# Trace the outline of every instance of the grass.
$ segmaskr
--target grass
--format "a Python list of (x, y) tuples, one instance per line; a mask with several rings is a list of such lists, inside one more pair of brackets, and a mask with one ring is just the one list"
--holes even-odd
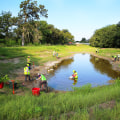
[(103, 48), (99, 50), (99, 55), (101, 56), (110, 57), (111, 59), (111, 57), (120, 53), (120, 49), (112, 48)]
[(26, 62), (26, 60), (27, 56), (31, 56), (32, 63), (33, 61), (35, 65), (43, 65), (45, 62), (50, 61), (55, 61), (56, 59), (56, 58), (52, 56), (54, 50), (56, 50), (57, 53), (58, 51), (59, 57), (62, 57), (69, 56), (75, 53), (76, 52), (86, 52), (84, 51), (89, 52), (94, 51), (94, 48), (91, 47), (86, 45), (81, 45), (77, 47), (75, 46), (69, 46), (65, 45), (63, 46), (59, 45), (55, 46), (46, 46), (42, 45), (40, 46), (36, 46), (14, 47), (1, 47), (0, 50), (0, 60), (12, 59), (13, 58), (18, 58), (20, 59), (19, 63), (15, 64), (12, 62), (4, 63), (0, 62), (0, 66), (1, 66), (0, 72), (3, 72), (5, 74), (12, 74), (10, 73), (17, 69), (22, 68), (25, 66)]
[[(40, 120), (41, 119), (49, 119), (52, 117), (53, 120), (55, 119), (62, 120), (70, 118), (72, 120), (89, 120), (90, 116), (90, 115), (89, 111), (90, 107), (95, 106), (93, 109), (92, 118), (93, 116), (95, 120), (103, 119), (108, 120), (112, 120), (120, 118), (119, 110), (120, 102), (119, 104), (120, 98), (120, 92), (119, 87), (120, 89), (120, 84), (116, 83), (116, 84), (109, 86), (91, 88), (90, 85), (88, 85), (78, 88), (73, 92), (61, 93), (55, 94), (57, 93), (51, 93), (47, 94), (43, 93), (42, 92), (40, 96), (32, 96), (32, 92), (27, 92), (29, 93), (24, 96), (20, 96), (9, 94), (6, 97), (6, 94), (0, 94), (0, 112), (0, 119), (3, 120), (7, 119), (8, 120), (14, 119), (15, 120), (25, 120), (32, 119), (32, 118)], [(100, 104), (111, 100), (116, 100), (117, 102), (113, 109), (103, 109), (103, 110), (98, 107), (96, 107)]]
[[(28, 92), (26, 94), (22, 96), (14, 95), (12, 94), (12, 90), (8, 88), (3, 88), (3, 91), (8, 91), (6, 92), (0, 92), (0, 120), (50, 120), (48, 119), (57, 120), (68, 120), (66, 119), (73, 120), (119, 120), (120, 118), (120, 109), (119, 111), (120, 105), (120, 87), (119, 80), (116, 81), (119, 81), (112, 85), (92, 88), (90, 84), (87, 85), (79, 88), (74, 88), (74, 92), (58, 93), (51, 93), (47, 94), (43, 93), (42, 92), (40, 96), (33, 96), (31, 90), (24, 90)], [(81, 52), (95, 53), (96, 48), (85, 45), (75, 46), (74, 45), (70, 46), (65, 45), (63, 46), (59, 45), (55, 46), (44, 46), (40, 45), (42, 46), (38, 46), (16, 47), (1, 47), (0, 50), (0, 60), (4, 60), (14, 58), (19, 58), (19, 62), (16, 64), (10, 62), (6, 63), (4, 63), (0, 62), (0, 72), (4, 73), (5, 74), (13, 74), (15, 70), (20, 69), (18, 68), (23, 68), (26, 63), (26, 58), (29, 54), (31, 57), (33, 63), (34, 60), (35, 65), (42, 65), (46, 62), (49, 61), (53, 61), (57, 59), (51, 55), (54, 50), (58, 51), (59, 57), (63, 57), (73, 55), (74, 53)], [(107, 57), (111, 57), (112, 55), (120, 53), (120, 49), (106, 48), (108, 49), (100, 49), (98, 55)], [(104, 109), (99, 108), (99, 104), (101, 104), (111, 100), (115, 100), (116, 101), (116, 105), (111, 109), (108, 108)], [(93, 107), (93, 111), (91, 114), (90, 109), (92, 107)]]

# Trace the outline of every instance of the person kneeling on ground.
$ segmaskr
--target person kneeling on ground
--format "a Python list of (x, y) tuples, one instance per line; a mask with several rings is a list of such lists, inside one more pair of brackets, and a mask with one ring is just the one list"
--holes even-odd
[(42, 73), (41, 76), (38, 72), (38, 79), (36, 80), (40, 80), (40, 89), (43, 84), (46, 86), (47, 86), (47, 82), (46, 78)]

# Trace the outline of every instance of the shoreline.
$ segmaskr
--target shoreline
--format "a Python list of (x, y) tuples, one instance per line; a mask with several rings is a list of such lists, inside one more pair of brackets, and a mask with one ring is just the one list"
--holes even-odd
[(100, 56), (96, 54), (90, 53), (92, 55), (99, 58), (109, 61), (109, 62), (112, 66), (112, 69), (116, 71), (119, 71), (120, 73), (120, 66), (119, 68), (120, 62), (120, 61), (116, 61), (115, 63), (113, 58), (103, 57), (105, 56)]
[[(45, 65), (41, 66), (36, 66), (30, 70), (32, 78), (33, 79), (38, 73), (43, 74), (47, 76), (49, 72), (47, 71), (51, 69), (55, 70), (54, 69), (54, 67), (57, 67), (55, 66), (59, 64), (63, 61), (71, 58), (75, 55), (73, 54), (78, 54), (76, 53), (78, 52), (72, 54), (72, 55), (56, 59), (56, 61), (49, 61), (43, 64)], [(19, 81), (24, 83), (25, 82), (25, 87), (30, 88), (28, 89), (32, 89), (34, 87), (39, 87), (38, 84), (39, 86), (38, 82), (40, 81), (33, 80), (32, 82), (30, 81), (26, 82), (24, 80), (25, 76), (24, 78), (23, 70), (21, 71), (20, 71), (16, 74), (19, 76), (14, 79), (18, 80), (19, 80)], [(113, 59), (111, 58), (100, 56), (97, 54), (93, 53), (89, 53), (85, 52), (87, 53), (83, 52), (86, 54), (89, 54), (102, 59), (108, 60), (112, 66), (112, 69), (116, 71), (120, 71), (120, 68), (118, 67), (120, 63), (120, 61), (113, 62)], [(52, 92), (53, 91), (56, 93), (60, 92), (64, 93), (67, 91), (63, 91), (55, 90), (53, 88)]]

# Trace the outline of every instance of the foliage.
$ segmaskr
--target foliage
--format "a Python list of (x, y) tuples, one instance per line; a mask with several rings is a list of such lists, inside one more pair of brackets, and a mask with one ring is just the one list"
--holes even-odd
[[(112, 84), (114, 85), (91, 88), (90, 85), (86, 86), (81, 87), (83, 88), (77, 89), (73, 92), (59, 93), (55, 94), (57, 93), (52, 92), (48, 94), (42, 93), (40, 93), (40, 96), (36, 97), (37, 96), (32, 96), (32, 91), (30, 91), (23, 96), (11, 95), (1, 94), (0, 92), (0, 112), (0, 119), (2, 120), (6, 120), (4, 119), (10, 120), (12, 119), (17, 120), (40, 119), (44, 119), (49, 120), (51, 117), (51, 119), (64, 120), (68, 119), (73, 120), (86, 120), (93, 119), (97, 120), (101, 119), (110, 120), (119, 119), (120, 117), (119, 111), (120, 104), (120, 100), (119, 96), (120, 92), (119, 90), (120, 84)], [(116, 100), (116, 104), (115, 104), (113, 109), (108, 106), (108, 108), (100, 108), (99, 105), (104, 103), (105, 106), (107, 106), (107, 102), (112, 100)]]
[(109, 26), (96, 30), (94, 34), (91, 38), (90, 41), (90, 45), (92, 46), (104, 48), (119, 48), (120, 46), (120, 27), (119, 27), (116, 25), (109, 25)]
[(36, 1), (29, 0), (25, 0), (21, 2), (20, 6), (20, 10), (17, 17), (12, 17), (12, 13), (10, 12), (1, 12), (0, 19), (0, 44), (2, 46), (7, 45), (5, 46), (21, 45), (22, 43), (22, 46), (30, 44), (38, 45), (41, 44), (67, 44), (70, 42), (74, 42), (74, 37), (67, 29), (61, 30), (58, 29), (54, 27), (54, 25), (49, 24), (48, 25), (46, 21), (40, 21), (40, 19), (42, 16), (46, 18), (48, 17), (48, 13), (47, 15), (48, 10), (44, 8), (46, 7), (45, 6), (40, 4), (39, 6)]
[(1, 72), (0, 75), (0, 82), (7, 82), (9, 79), (8, 75), (3, 75)]
[(0, 17), (0, 36), (3, 38), (8, 38), (10, 33), (10, 28), (12, 25), (11, 18), (12, 14), (10, 12), (6, 12), (2, 11)]
[(85, 39), (87, 38), (81, 38), (83, 39), (79, 42), (82, 43), (88, 43), (90, 41)]
[[(37, 24), (31, 24), (34, 22), (32, 21), (39, 20), (41, 15), (42, 16), (43, 16), (47, 18), (48, 17), (47, 10), (46, 10), (44, 5), (39, 5), (38, 7), (37, 2), (38, 1), (26, 0), (22, 2), (21, 1), (20, 7), (19, 18), (20, 24), (22, 35), (22, 46), (24, 46), (25, 40), (26, 35), (28, 39), (30, 35), (31, 36), (33, 37), (37, 34), (34, 33), (38, 33), (37, 37), (39, 34), (37, 27)], [(39, 39), (40, 38), (34, 38), (36, 39), (35, 41)]]
[(39, 29), (42, 33), (42, 37), (41, 41), (42, 43), (53, 44), (66, 44), (70, 42), (73, 42), (74, 40), (74, 38), (68, 30), (64, 29), (62, 31), (56, 28), (52, 25), (51, 24), (47, 24), (47, 22), (45, 21), (40, 21), (38, 27), (39, 25)]

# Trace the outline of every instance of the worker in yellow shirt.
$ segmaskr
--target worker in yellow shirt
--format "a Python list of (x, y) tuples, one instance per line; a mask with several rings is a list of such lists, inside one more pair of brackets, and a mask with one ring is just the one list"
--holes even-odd
[(27, 64), (24, 68), (25, 81), (26, 83), (27, 80), (27, 76), (30, 82), (30, 71), (28, 67), (29, 67), (29, 64)]
[(27, 58), (27, 64), (29, 64), (29, 69), (31, 69), (31, 60), (29, 55)]

